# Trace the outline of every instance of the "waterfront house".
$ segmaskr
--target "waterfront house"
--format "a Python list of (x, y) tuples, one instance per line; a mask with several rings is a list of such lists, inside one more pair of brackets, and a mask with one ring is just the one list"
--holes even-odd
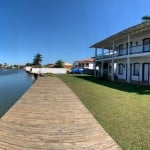
[(75, 61), (73, 65), (74, 65), (75, 68), (79, 68), (88, 69), (95, 69), (93, 68), (94, 64), (94, 59), (92, 58), (86, 58), (88, 59), (79, 60)]
[(136, 82), (141, 83), (150, 84), (150, 21), (146, 21), (142, 23), (128, 28), (107, 38), (92, 45), (93, 46), (90, 47), (95, 49), (95, 63), (94, 76), (98, 75), (97, 74), (96, 67), (99, 66), (99, 69), (98, 74), (101, 76), (108, 76), (106, 77), (112, 80), (120, 80), (125, 81), (129, 83), (132, 82)]

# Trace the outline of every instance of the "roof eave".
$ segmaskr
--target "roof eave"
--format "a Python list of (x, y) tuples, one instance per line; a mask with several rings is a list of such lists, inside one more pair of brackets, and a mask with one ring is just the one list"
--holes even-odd
[(148, 22), (144, 22), (140, 24), (130, 27), (109, 37), (90, 46), (90, 48), (108, 48), (108, 49), (110, 48), (110, 44), (111, 44), (116, 41), (121, 39), (125, 39), (123, 38), (127, 37), (128, 34), (132, 34), (130, 35), (136, 34), (142, 32), (144, 31), (142, 30), (147, 30), (149, 29), (150, 31), (150, 21), (146, 21)]

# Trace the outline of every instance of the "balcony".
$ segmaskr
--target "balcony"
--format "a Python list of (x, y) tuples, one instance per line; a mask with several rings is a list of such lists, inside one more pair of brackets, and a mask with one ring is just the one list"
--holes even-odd
[[(119, 57), (128, 55), (128, 50), (126, 47), (125, 49), (117, 50), (114, 51), (114, 54), (112, 50), (104, 50), (104, 53), (102, 54), (98, 54), (96, 58), (96, 60), (105, 59), (109, 58), (107, 59), (114, 57), (112, 58), (117, 57)], [(143, 53), (150, 52), (150, 44), (145, 44), (147, 45), (142, 45), (134, 46), (129, 49), (129, 55), (133, 55)]]

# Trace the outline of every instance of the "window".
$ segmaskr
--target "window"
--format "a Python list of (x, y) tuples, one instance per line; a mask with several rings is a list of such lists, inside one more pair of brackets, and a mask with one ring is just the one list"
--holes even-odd
[(130, 42), (130, 48), (132, 48), (132, 42)]
[(123, 74), (123, 69), (124, 65), (123, 64), (119, 64), (119, 72), (117, 73), (122, 74)]
[(132, 54), (132, 42), (130, 42), (130, 49), (129, 53)]
[(139, 75), (140, 68), (140, 64), (138, 63), (134, 63), (133, 74), (135, 75)]
[(128, 43), (126, 43), (126, 49), (128, 49)]
[(123, 55), (123, 44), (120, 44), (119, 47), (119, 55)]
[(146, 52), (150, 51), (150, 38), (145, 38), (147, 39), (143, 39), (143, 51)]
[(128, 54), (128, 50), (129, 48), (129, 53), (132, 54), (132, 43), (131, 41), (129, 46), (127, 42), (126, 45), (126, 54)]
[(126, 43), (126, 54), (128, 54), (128, 43)]

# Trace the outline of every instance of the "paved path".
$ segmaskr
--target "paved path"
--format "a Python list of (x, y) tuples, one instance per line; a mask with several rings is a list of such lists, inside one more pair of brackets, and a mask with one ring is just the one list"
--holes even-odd
[(120, 149), (117, 145), (112, 139), (97, 122), (94, 118), (80, 101), (76, 95), (72, 92), (70, 88), (65, 85), (62, 81), (55, 77), (42, 77), (37, 80), (34, 84), (20, 99), (0, 120), (0, 149), (11, 150), (68, 150), (116, 150)]

